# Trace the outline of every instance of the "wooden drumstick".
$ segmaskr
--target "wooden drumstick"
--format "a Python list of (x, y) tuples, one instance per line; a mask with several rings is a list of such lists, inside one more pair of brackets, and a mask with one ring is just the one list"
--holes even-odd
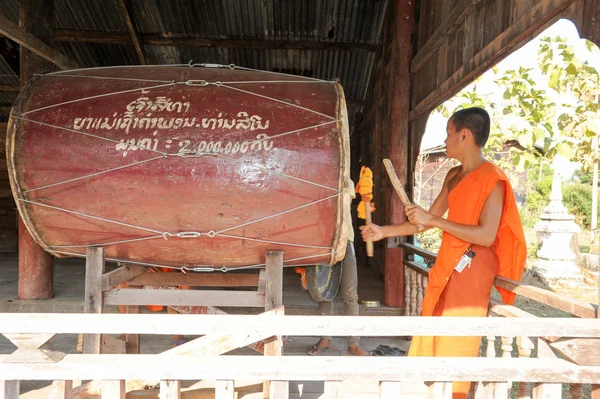
[[(405, 206), (412, 205), (412, 204), (404, 189), (402, 184), (399, 179), (391, 162), (389, 159), (383, 159), (383, 162), (388, 175), (393, 186), (398, 195)], [(419, 232), (420, 232), (426, 229), (419, 223), (417, 226)]]
[[(363, 201), (363, 202), (365, 206), (365, 221), (366, 225), (371, 224), (372, 222), (370, 201)], [(366, 242), (366, 250), (367, 256), (372, 257), (374, 256), (374, 249), (373, 242), (371, 239), (367, 239)]]

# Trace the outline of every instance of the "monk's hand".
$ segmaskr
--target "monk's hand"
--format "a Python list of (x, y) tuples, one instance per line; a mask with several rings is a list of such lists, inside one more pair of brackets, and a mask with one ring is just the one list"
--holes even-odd
[(432, 225), (432, 221), (433, 215), (428, 212), (421, 207), (417, 205), (407, 205), (405, 208), (405, 212), (408, 219), (410, 223), (417, 226), (419, 232), (424, 231), (427, 227)]
[(378, 241), (384, 238), (383, 232), (381, 227), (375, 224), (371, 223), (360, 227), (362, 237), (364, 241), (371, 240), (374, 242)]

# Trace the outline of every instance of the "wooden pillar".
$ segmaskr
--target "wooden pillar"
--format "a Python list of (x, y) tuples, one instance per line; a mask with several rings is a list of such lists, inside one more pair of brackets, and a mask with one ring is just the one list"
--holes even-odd
[(0, 399), (18, 399), (20, 390), (20, 381), (16, 380), (0, 380)]
[[(86, 254), (85, 296), (84, 297), (84, 313), (94, 313), (98, 314), (102, 312), (103, 303), (102, 292), (102, 276), (105, 267), (104, 254), (104, 249), (101, 247), (88, 247)], [(100, 354), (101, 342), (101, 334), (84, 334), (83, 354)]]
[[(267, 251), (266, 256), (266, 274), (265, 297), (265, 311), (268, 311), (279, 306), (283, 305), (283, 251)], [(289, 396), (289, 381), (265, 381), (263, 384), (263, 397), (274, 399), (287, 399)], [(264, 351), (264, 356), (281, 356), (283, 343), (281, 336), (276, 336), (265, 340)]]
[[(53, 259), (51, 255), (43, 250), (32, 238), (19, 215), (18, 234), (19, 268), (18, 299), (48, 299), (53, 297)], [(19, 25), (48, 44), (52, 39), (53, 0), (20, 0), (20, 9)], [(43, 60), (22, 46), (20, 50), (20, 72), (21, 86), (25, 86), (35, 73), (54, 68), (48, 62)]]
[[(411, 80), (410, 71), (410, 62), (413, 56), (412, 37), (415, 25), (416, 2), (396, 0), (391, 9), (394, 13), (393, 24), (393, 41), (391, 59), (393, 73), (391, 82), (389, 82), (392, 86), (390, 99), (391, 103), (390, 124), (388, 146), (388, 157), (392, 162), (401, 180), (406, 184), (409, 168), (409, 121)], [(399, 240), (395, 238), (388, 239), (385, 257), (385, 292), (384, 301), (386, 306), (395, 307), (402, 307), (403, 291), (403, 250), (398, 248)], [(386, 222), (390, 224), (401, 223), (405, 221), (404, 206), (392, 187), (389, 184), (386, 193)]]

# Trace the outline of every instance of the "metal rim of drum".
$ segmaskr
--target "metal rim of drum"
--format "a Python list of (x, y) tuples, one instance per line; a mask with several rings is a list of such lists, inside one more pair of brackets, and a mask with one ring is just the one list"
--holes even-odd
[(341, 261), (333, 265), (323, 264), (307, 267), (306, 272), (308, 291), (312, 299), (318, 302), (329, 302), (333, 300), (337, 294), (341, 282), (342, 272)]

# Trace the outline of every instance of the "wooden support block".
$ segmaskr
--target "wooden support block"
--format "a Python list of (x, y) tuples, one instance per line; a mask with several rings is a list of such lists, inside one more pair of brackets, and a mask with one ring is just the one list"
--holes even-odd
[(180, 399), (181, 395), (181, 385), (180, 381), (168, 380), (161, 380), (160, 385), (160, 399)]
[(73, 381), (67, 380), (57, 380), (52, 382), (52, 390), (49, 399), (72, 399), (73, 395)]
[(234, 385), (233, 381), (229, 380), (217, 380), (215, 386), (215, 399), (234, 399)]
[(106, 380), (102, 382), (102, 390), (101, 399), (126, 399), (125, 384), (125, 380)]
[[(88, 247), (86, 253), (86, 270), (85, 285), (84, 308), (84, 313), (102, 313), (103, 304), (102, 285), (102, 277), (105, 268), (104, 249), (100, 247)], [(99, 354), (101, 346), (101, 338), (100, 334), (84, 334), (83, 353), (90, 354)]]
[(283, 251), (267, 251), (266, 256), (266, 275), (265, 298), (265, 310), (270, 310), (276, 307), (283, 305), (283, 298), (282, 294), (283, 286)]
[(167, 273), (145, 272), (135, 277), (128, 281), (128, 286), (183, 286), (206, 287), (255, 287), (258, 285), (259, 275), (255, 273), (188, 273)]
[(379, 399), (395, 399), (401, 397), (401, 382), (389, 381), (379, 381)]
[[(126, 354), (140, 354), (140, 338), (139, 334), (126, 334)], [(138, 314), (140, 311), (140, 307), (136, 305), (126, 306), (126, 314)]]
[(452, 382), (434, 382), (429, 384), (428, 395), (429, 399), (452, 399)]
[(324, 384), (324, 397), (328, 399), (341, 399), (343, 398), (343, 394), (342, 381), (325, 381)]
[(0, 399), (18, 399), (20, 391), (20, 380), (0, 380)]
[(147, 268), (141, 266), (133, 265), (125, 265), (103, 275), (102, 278), (102, 291), (106, 291), (143, 273), (147, 271)]

